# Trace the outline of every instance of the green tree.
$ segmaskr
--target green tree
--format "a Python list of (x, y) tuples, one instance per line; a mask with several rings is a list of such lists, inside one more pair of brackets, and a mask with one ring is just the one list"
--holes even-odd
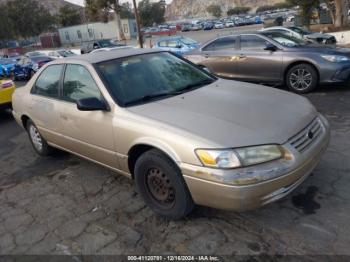
[(288, 3), (294, 6), (299, 6), (301, 10), (300, 11), (301, 20), (302, 24), (308, 27), (309, 27), (311, 19), (312, 18), (314, 9), (318, 7), (319, 5), (319, 0), (307, 0), (309, 1), (301, 0), (287, 0), (287, 4)]
[(139, 2), (138, 6), (140, 19), (143, 26), (151, 26), (154, 24), (160, 24), (164, 22), (165, 20), (164, 16), (165, 14), (165, 10), (163, 6), (162, 6), (160, 2), (151, 3), (149, 0), (143, 0)]
[(120, 17), (123, 19), (130, 19), (134, 18), (134, 14), (132, 10), (131, 6), (129, 2), (126, 2), (121, 5)]
[(86, 7), (87, 11), (87, 13), (92, 13), (90, 14), (96, 16), (96, 14), (104, 14), (107, 18), (108, 20), (108, 16), (109, 12), (113, 11), (115, 14), (116, 19), (118, 26), (118, 36), (119, 40), (124, 40), (126, 39), (123, 31), (121, 19), (120, 15), (121, 13), (122, 7), (120, 1), (121, 0), (85, 0)]
[(213, 16), (217, 18), (221, 17), (222, 11), (220, 6), (218, 5), (211, 5), (207, 7), (206, 11), (212, 15)]
[(250, 7), (236, 7), (232, 8), (227, 11), (227, 15), (230, 16), (235, 15), (244, 14), (248, 13), (251, 9)]
[(11, 23), (9, 19), (8, 13), (8, 9), (6, 5), (4, 4), (0, 4), (0, 46), (4, 46), (5, 42), (13, 38), (14, 36), (14, 27), (13, 29), (14, 24)]
[(81, 24), (81, 19), (79, 11), (75, 8), (72, 7), (68, 5), (63, 5), (59, 10), (57, 17), (57, 21), (59, 26), (64, 27), (76, 25)]
[[(13, 37), (22, 38), (27, 38), (32, 36), (36, 36), (48, 30), (52, 29), (55, 23), (55, 19), (44, 6), (40, 5), (37, 0), (12, 0), (7, 2), (5, 9), (6, 18), (9, 24), (13, 25), (12, 29), (11, 27)], [(2, 8), (1, 11), (5, 11)]]

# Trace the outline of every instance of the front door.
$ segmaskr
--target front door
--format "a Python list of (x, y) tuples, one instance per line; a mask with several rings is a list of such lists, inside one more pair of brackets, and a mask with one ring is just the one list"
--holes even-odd
[(260, 83), (279, 82), (283, 79), (282, 75), (283, 59), (283, 55), (281, 50), (271, 51), (265, 49), (267, 45), (268, 41), (261, 37), (256, 35), (241, 35), (240, 40), (239, 62), (238, 64), (240, 79), (243, 80), (256, 82)]
[(77, 109), (76, 101), (83, 98), (96, 98), (105, 101), (96, 83), (87, 68), (81, 65), (73, 64), (68, 64), (66, 67), (63, 83), (59, 114), (60, 122), (60, 132), (64, 137), (63, 147), (71, 151), (80, 155), (99, 162), (99, 163), (113, 167), (118, 168), (117, 158), (114, 151), (113, 120), (113, 113), (108, 111), (81, 111)]
[(213, 73), (217, 75), (222, 77), (233, 78), (237, 78), (239, 73), (238, 62), (239, 57), (238, 56), (238, 51), (236, 48), (236, 37), (234, 36), (225, 37), (219, 38), (210, 43), (206, 46), (201, 49), (202, 57), (200, 63), (209, 69)]

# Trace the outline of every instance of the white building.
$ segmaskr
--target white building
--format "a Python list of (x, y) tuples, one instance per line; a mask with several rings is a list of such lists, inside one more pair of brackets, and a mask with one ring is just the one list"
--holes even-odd
[[(80, 25), (68, 27), (58, 29), (61, 42), (64, 45), (75, 45), (80, 44), (84, 42), (102, 39), (115, 39), (120, 40), (122, 39), (117, 39), (119, 35), (118, 32), (118, 25), (115, 19), (107, 23), (103, 23), (99, 22)], [(137, 32), (136, 21), (133, 19), (122, 19), (122, 26), (125, 37), (129, 40), (137, 37)]]

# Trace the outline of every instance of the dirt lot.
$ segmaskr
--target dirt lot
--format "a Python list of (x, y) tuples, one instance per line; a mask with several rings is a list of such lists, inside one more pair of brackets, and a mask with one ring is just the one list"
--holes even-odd
[(40, 158), (34, 153), (26, 134), (18, 127), (9, 113), (0, 113), (0, 248), (1, 254), (194, 254), (239, 255), (278, 254), (303, 255), (324, 254), (331, 255), (335, 254), (350, 255), (350, 227), (349, 223), (350, 211), (350, 87), (327, 87), (307, 96), (320, 111), (326, 115), (332, 125), (332, 138), (330, 146), (319, 165), (309, 179), (291, 195), (280, 201), (255, 211), (240, 214), (199, 207), (186, 219), (178, 222), (168, 221), (155, 216), (144, 204), (141, 198), (135, 193), (132, 181), (110, 171), (66, 153), (58, 153), (54, 157)]

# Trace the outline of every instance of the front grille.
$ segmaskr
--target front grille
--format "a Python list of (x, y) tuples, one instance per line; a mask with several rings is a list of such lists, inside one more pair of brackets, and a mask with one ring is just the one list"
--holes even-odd
[(321, 120), (317, 117), (305, 128), (302, 130), (297, 134), (288, 140), (291, 145), (298, 151), (301, 153), (305, 151), (313, 145), (317, 139), (324, 131)]

